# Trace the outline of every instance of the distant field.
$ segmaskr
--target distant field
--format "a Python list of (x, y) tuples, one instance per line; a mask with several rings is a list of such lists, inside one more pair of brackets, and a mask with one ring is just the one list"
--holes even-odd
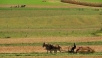
[(37, 5), (35, 4), (40, 5), (48, 5), (57, 4), (55, 5), (60, 4), (61, 4), (60, 1), (61, 0), (48, 0), (45, 2), (41, 2), (44, 0), (0, 0), (0, 4), (32, 4)]
[[(56, 4), (61, 4), (60, 1), (61, 0), (46, 0), (46, 2), (41, 2), (44, 0), (0, 0), (0, 4), (37, 4), (41, 5), (42, 4), (47, 5), (54, 4), (58, 5)], [(81, 1), (85, 1), (88, 2), (86, 1), (91, 2), (102, 2), (102, 0), (78, 0)]]

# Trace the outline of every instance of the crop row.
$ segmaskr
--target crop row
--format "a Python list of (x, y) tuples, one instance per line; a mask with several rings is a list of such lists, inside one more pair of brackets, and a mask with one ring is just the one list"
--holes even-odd
[(98, 7), (102, 7), (102, 4), (100, 3), (93, 3), (83, 2), (72, 0), (61, 0), (61, 2), (74, 4), (87, 6)]

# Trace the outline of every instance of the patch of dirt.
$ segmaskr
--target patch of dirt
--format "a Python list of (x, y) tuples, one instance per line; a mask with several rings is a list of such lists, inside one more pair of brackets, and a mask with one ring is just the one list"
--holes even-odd
[(85, 42), (98, 41), (102, 41), (102, 37), (44, 37), (42, 38), (14, 38), (4, 39), (0, 39), (0, 44), (7, 44), (20, 43), (38, 43), (41, 42), (39, 43), (48, 42)]

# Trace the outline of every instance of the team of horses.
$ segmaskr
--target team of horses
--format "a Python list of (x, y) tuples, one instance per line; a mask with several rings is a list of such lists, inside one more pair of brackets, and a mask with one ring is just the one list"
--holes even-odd
[[(75, 42), (74, 45), (69, 47), (68, 48), (67, 52), (70, 53), (94, 53), (95, 52), (92, 48), (88, 47), (81, 47), (83, 46), (79, 47), (76, 47), (76, 46)], [(57, 45), (53, 44), (55, 45), (47, 43), (44, 42), (43, 44), (43, 48), (44, 46), (47, 51), (48, 54), (48, 52), (53, 53), (51, 52), (57, 53), (57, 51), (61, 52), (64, 51), (60, 45), (56, 44)]]
[(23, 8), (27, 6), (25, 5), (18, 5), (14, 6), (9, 7), (11, 8)]
[(53, 50), (55, 54), (56, 53), (58, 52), (56, 51), (60, 51), (61, 53), (61, 46), (57, 45), (54, 45), (47, 43), (44, 42), (43, 44), (43, 48), (44, 46), (47, 51), (48, 54), (49, 50), (51, 54), (52, 52)]

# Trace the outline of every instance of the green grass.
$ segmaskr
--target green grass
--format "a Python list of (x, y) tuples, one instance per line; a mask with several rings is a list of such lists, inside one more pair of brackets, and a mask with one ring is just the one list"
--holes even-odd
[(1, 36), (0, 37), (3, 38), (9, 37), (13, 38), (17, 37), (16, 38), (22, 37), (20, 38), (34, 37), (62, 37), (75, 36), (75, 37), (80, 36), (92, 36), (92, 33), (96, 31), (94, 30), (62, 30), (64, 29), (60, 30), (55, 29), (57, 30), (50, 29), (48, 31), (47, 29), (41, 30), (37, 29), (39, 30), (35, 29), (31, 29), (33, 30), (27, 29), (28, 31), (25, 30), (25, 32), (23, 28), (22, 30), (19, 29), (16, 31), (17, 30), (11, 31), (8, 30), (14, 30), (12, 29), (8, 29), (6, 32), (4, 29), (4, 32), (1, 28), (0, 34)]
[(102, 36), (102, 27), (101, 29), (96, 31), (96, 32), (93, 33), (93, 35), (100, 36)]
[[(42, 43), (15, 43), (13, 44), (0, 44), (0, 46), (42, 46)], [(102, 45), (102, 41), (93, 41), (91, 42), (76, 42), (77, 47), (79, 45)], [(68, 46), (69, 44), (69, 46), (74, 44), (71, 42), (50, 42), (48, 43), (54, 44), (58, 44), (62, 46)]]
[(88, 54), (78, 54), (66, 53), (62, 53), (52, 54), (48, 53), (50, 54), (44, 53), (37, 53), (33, 52), (35, 53), (0, 53), (0, 56), (3, 56), (1, 57), (6, 56), (101, 56), (102, 54), (102, 52), (98, 52), (94, 53), (90, 54), (92, 53)]
[(27, 4), (40, 5), (60, 5), (61, 4), (60, 0), (56, 0), (53, 2), (47, 0), (46, 2), (41, 2), (44, 0), (0, 0), (0, 4)]
[(10, 37), (13, 38), (17, 37), (17, 38), (34, 37), (46, 37), (59, 36), (61, 37), (66, 36), (64, 37), (71, 36), (93, 36), (92, 33), (96, 32), (96, 30), (100, 29), (102, 26), (102, 16), (100, 15), (101, 11), (97, 11), (93, 9), (81, 8), (17, 8), (19, 9), (13, 8), (12, 10), (9, 8), (0, 8), (0, 38)]
[[(47, 2), (41, 2), (44, 0), (29, 0), (31, 1), (27, 0), (0, 0), (0, 4), (28, 4), (41, 5), (54, 5), (52, 4), (56, 5), (61, 4), (60, 1), (61, 0), (55, 0), (52, 2), (47, 0)], [(102, 2), (102, 0), (79, 0), (81, 1), (94, 2)]]

